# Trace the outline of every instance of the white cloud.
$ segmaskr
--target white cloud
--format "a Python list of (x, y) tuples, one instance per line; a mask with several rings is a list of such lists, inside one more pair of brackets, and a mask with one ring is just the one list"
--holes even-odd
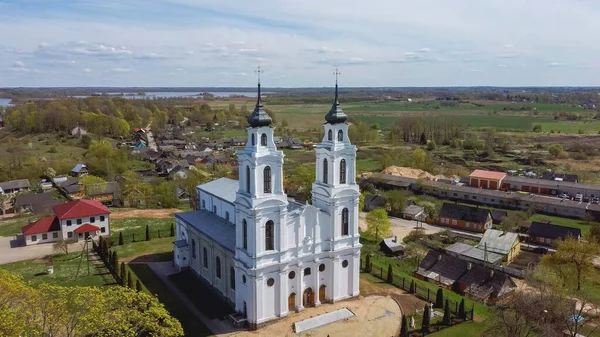
[(115, 72), (124, 73), (132, 72), (134, 70), (130, 68), (113, 67), (115, 68), (111, 68), (111, 71)]
[(82, 72), (86, 74), (88, 74), (92, 73), (92, 69), (88, 68), (84, 68), (83, 70), (82, 68)]
[(557, 67), (565, 65), (562, 63), (556, 62), (552, 62), (548, 64), (550, 65), (548, 66), (553, 67)]
[(24, 68), (25, 66), (25, 64), (21, 61), (15, 61), (12, 66), (12, 67), (19, 68)]
[(498, 64), (497, 66), (501, 68), (507, 68), (507, 65), (503, 64)]

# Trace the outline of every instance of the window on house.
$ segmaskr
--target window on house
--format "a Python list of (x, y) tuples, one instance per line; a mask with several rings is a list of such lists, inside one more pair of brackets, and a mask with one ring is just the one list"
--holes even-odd
[(43, 240), (47, 240), (48, 238), (47, 234), (42, 234), (42, 238)]
[(90, 223), (95, 223), (95, 217), (90, 217)]
[(219, 257), (216, 257), (216, 277), (220, 279), (221, 279), (221, 261)]
[(53, 238), (58, 238), (58, 233), (56, 232), (53, 233)]
[(215, 213), (216, 215), (217, 211), (217, 206), (215, 205), (213, 205), (213, 213)]
[(453, 196), (457, 197), (457, 193), (453, 193)]
[(324, 159), (323, 162), (323, 179), (322, 177), (323, 183), (328, 184), (328, 163), (327, 159)]
[(267, 146), (267, 135), (263, 133), (261, 136), (261, 145), (263, 146)]
[(252, 134), (251, 137), (251, 142), (252, 146), (255, 146), (256, 144), (255, 134)]
[(67, 220), (66, 223), (67, 226), (71, 226), (72, 225), (72, 221), (71, 220)]
[(203, 264), (205, 268), (208, 268), (208, 258), (207, 249), (205, 248), (203, 248)]
[(346, 182), (346, 163), (345, 159), (342, 159), (340, 162), (340, 184), (345, 184)]
[(477, 199), (477, 197), (473, 195), (472, 198), (473, 199)]
[(246, 166), (246, 190), (249, 194), (250, 192), (250, 186), (251, 182), (250, 167), (248, 166)]
[(196, 251), (196, 243), (194, 239), (192, 239), (192, 258), (195, 259), (197, 258)]
[(206, 204), (205, 200), (202, 200), (202, 209), (206, 209)]
[(344, 131), (340, 130), (338, 132), (337, 140), (339, 141), (343, 141), (343, 132)]
[(312, 275), (311, 274), (311, 268), (305, 268), (304, 271), (304, 276)]
[(230, 288), (233, 290), (235, 290), (235, 272), (234, 267), (230, 267)]
[(263, 176), (264, 174), (263, 180), (264, 178), (264, 193), (271, 193), (271, 184), (272, 186), (271, 179), (271, 168), (268, 166), (267, 165), (264, 169)]
[(329, 130), (328, 133), (328, 140), (331, 141), (332, 141), (333, 136), (332, 135), (332, 130)]
[(243, 248), (246, 249), (247, 249), (247, 242), (248, 242), (247, 238), (248, 234), (248, 229), (247, 222), (244, 218), (243, 223)]
[(470, 223), (467, 222), (465, 225), (466, 228), (470, 228)]
[(347, 208), (344, 208), (342, 211), (342, 225), (341, 232), (342, 236), (346, 236), (349, 235), (349, 212)]
[(104, 227), (99, 228), (101, 229), (101, 233), (105, 233), (106, 232), (106, 228)]
[(225, 216), (226, 220), (229, 221), (229, 213), (230, 212), (226, 211)]
[(82, 219), (77, 219), (77, 225), (81, 225), (82, 223)]
[(457, 225), (457, 220), (452, 220), (452, 225)]
[(100, 216), (100, 220), (101, 222), (105, 221), (105, 216)]
[(268, 220), (265, 226), (265, 250), (270, 251), (270, 250), (274, 250), (274, 223), (272, 220)]
[(31, 241), (37, 241), (37, 236), (36, 235), (32, 235), (31, 237)]
[(67, 233), (68, 238), (72, 238), (73, 236), (73, 232), (71, 231)]

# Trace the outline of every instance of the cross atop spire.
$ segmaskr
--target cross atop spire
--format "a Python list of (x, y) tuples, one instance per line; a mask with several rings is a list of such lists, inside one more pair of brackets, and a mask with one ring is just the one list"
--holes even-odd
[(271, 124), (272, 120), (270, 116), (264, 111), (262, 102), (261, 93), (261, 74), (265, 71), (258, 65), (254, 72), (257, 74), (257, 83), (258, 85), (257, 100), (255, 108), (252, 114), (248, 118), (248, 122), (250, 126), (255, 127), (267, 126)]
[(338, 78), (341, 73), (338, 68), (335, 68), (334, 72), (333, 73), (335, 76), (335, 93), (334, 104), (339, 104), (338, 99)]
[(326, 121), (331, 124), (344, 123), (347, 119), (347, 117), (341, 108), (338, 99), (338, 78), (341, 73), (336, 67), (333, 73), (335, 76), (335, 94), (333, 103), (332, 107), (329, 112), (325, 117)]
[(261, 79), (261, 73), (265, 72), (264, 71), (260, 66), (259, 64), (256, 69), (253, 71), (257, 74), (258, 84), (259, 85), (260, 85)]

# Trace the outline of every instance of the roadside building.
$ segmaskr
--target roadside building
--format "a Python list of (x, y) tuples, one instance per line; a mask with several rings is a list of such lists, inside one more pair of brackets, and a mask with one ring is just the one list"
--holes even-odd
[(505, 256), (498, 254), (483, 249), (460, 242), (458, 242), (446, 248), (446, 253), (450, 255), (455, 256), (467, 261), (479, 263), (487, 263), (497, 265), (501, 263)]
[(44, 217), (36, 221), (25, 226), (21, 229), (25, 245), (54, 242), (60, 240), (65, 240), (69, 239), (82, 240), (89, 236), (103, 235), (104, 236), (110, 235), (110, 222), (109, 217), (110, 211), (103, 205), (97, 201), (89, 200), (77, 200), (57, 205), (53, 207), (54, 215)]
[(490, 211), (486, 209), (464, 205), (456, 204), (444, 203), (440, 209), (438, 223), (443, 226), (477, 232), (484, 233), (487, 229), (492, 228), (492, 219)]
[(447, 289), (451, 290), (460, 277), (467, 271), (467, 262), (455, 257), (432, 250), (430, 250), (422, 260), (415, 274), (416, 277), (422, 280), (435, 283)]
[(0, 194), (9, 194), (23, 192), (28, 191), (30, 187), (30, 182), (26, 179), (22, 179), (18, 180), (14, 180), (0, 183)]
[(37, 215), (49, 214), (52, 213), (52, 208), (57, 205), (62, 203), (62, 201), (54, 199), (52, 193), (40, 193), (36, 194), (30, 194), (20, 195), (15, 197), (15, 201), (14, 206), (15, 212)]
[(71, 171), (71, 176), (76, 177), (80, 177), (88, 175), (90, 172), (88, 168), (85, 164), (83, 164), (79, 163), (75, 165)]
[(557, 243), (558, 240), (563, 240), (570, 236), (578, 240), (581, 238), (581, 230), (578, 228), (576, 228), (561, 226), (549, 223), (539, 222), (532, 222), (529, 228), (529, 237), (532, 242), (546, 245), (553, 246)]
[(507, 212), (502, 210), (492, 210), (491, 213), (493, 224), (499, 225), (500, 224), (501, 224), (506, 217), (507, 216)]
[(481, 170), (475, 170), (470, 174), (469, 179), (469, 185), (473, 187), (496, 190), (502, 186), (502, 180), (506, 177), (506, 173), (502, 172)]
[(477, 247), (486, 251), (502, 255), (504, 262), (510, 263), (520, 252), (520, 241), (517, 233), (500, 231), (501, 230), (487, 229), (484, 234)]
[(379, 208), (385, 208), (387, 202), (387, 198), (383, 196), (374, 194), (367, 194), (366, 196), (365, 194), (364, 205), (364, 211), (370, 211)]
[(383, 239), (380, 243), (380, 249), (385, 255), (390, 256), (396, 256), (404, 254), (405, 249), (406, 247), (402, 242), (398, 242), (397, 237), (391, 237), (393, 238), (389, 238)]
[(424, 221), (426, 216), (425, 212), (423, 207), (416, 205), (410, 205), (406, 207), (402, 213), (403, 218), (409, 220), (415, 220)]

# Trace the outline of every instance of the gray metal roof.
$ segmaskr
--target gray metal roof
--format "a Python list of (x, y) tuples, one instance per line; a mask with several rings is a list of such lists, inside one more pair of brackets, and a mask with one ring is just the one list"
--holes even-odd
[(447, 248), (446, 247), (446, 251), (455, 253), (469, 258), (494, 264), (498, 263), (502, 261), (503, 257), (502, 255), (498, 254), (488, 251), (487, 256), (487, 262), (485, 256), (485, 250), (459, 242)]
[(488, 252), (492, 252), (505, 255), (509, 253), (514, 244), (518, 240), (518, 234), (510, 232), (504, 232), (499, 230), (491, 229), (487, 229), (479, 243), (477, 247), (481, 249), (487, 248)]
[(227, 178), (220, 178), (201, 185), (200, 184), (197, 188), (206, 193), (213, 195), (226, 201), (233, 204), (236, 198), (236, 194), (239, 188), (239, 181)]
[(174, 245), (175, 246), (179, 248), (187, 247), (188, 245), (187, 241), (183, 239), (172, 242)]
[(251, 115), (247, 119), (249, 125), (253, 127), (260, 127), (269, 126), (272, 122), (271, 118), (264, 109), (261, 98), (261, 87), (259, 82), (258, 87), (257, 102), (255, 107)]
[(288, 212), (292, 212), (296, 210), (301, 209), (304, 205), (292, 199), (288, 199), (288, 204), (287, 208)]
[(334, 102), (331, 109), (330, 110), (325, 117), (326, 122), (332, 124), (345, 123), (348, 117), (343, 111), (338, 100), (338, 86), (336, 82), (335, 91), (335, 95)]
[(26, 179), (21, 179), (19, 180), (14, 180), (0, 183), (0, 189), (5, 190), (7, 190), (19, 188), (29, 188), (30, 184), (28, 180)]
[(222, 247), (234, 253), (236, 240), (235, 226), (228, 221), (218, 216), (211, 212), (204, 210), (190, 212), (178, 213), (174, 216), (180, 219), (190, 226), (191, 226), (203, 234), (209, 237)]
[(416, 205), (410, 205), (406, 207), (405, 208), (403, 213), (415, 216), (420, 213), (423, 212), (424, 208), (420, 206)]

